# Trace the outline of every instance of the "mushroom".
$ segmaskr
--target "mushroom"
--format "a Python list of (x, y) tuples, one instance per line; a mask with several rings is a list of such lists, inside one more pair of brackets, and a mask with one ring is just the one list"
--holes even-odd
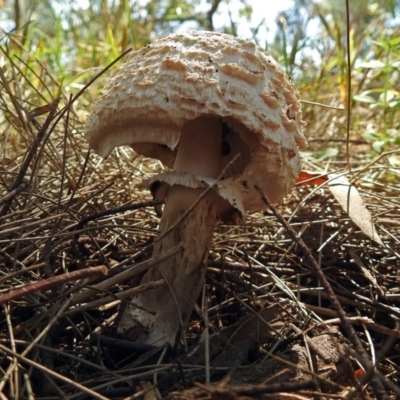
[[(128, 145), (144, 156), (159, 159), (169, 170), (150, 178), (147, 182), (155, 197), (166, 198), (159, 228), (160, 235), (172, 226), (173, 231), (155, 242), (153, 256), (161, 255), (165, 250), (183, 242), (185, 246), (179, 253), (146, 272), (142, 279), (142, 283), (163, 278), (167, 284), (152, 291), (137, 295), (122, 313), (118, 327), (118, 332), (134, 340), (150, 344), (176, 343), (179, 333), (187, 323), (204, 281), (206, 259), (218, 218), (228, 221), (243, 216), (246, 211), (263, 211), (265, 206), (254, 186), (260, 187), (272, 202), (278, 202), (293, 186), (300, 169), (299, 148), (305, 148), (306, 142), (302, 132), (305, 124), (302, 118), (299, 93), (274, 59), (254, 43), (225, 34), (205, 31), (193, 31), (165, 36), (135, 52), (113, 73), (88, 119), (85, 130), (88, 143), (101, 157), (107, 157), (116, 146)], [(189, 215), (176, 225), (182, 215), (191, 209)]]

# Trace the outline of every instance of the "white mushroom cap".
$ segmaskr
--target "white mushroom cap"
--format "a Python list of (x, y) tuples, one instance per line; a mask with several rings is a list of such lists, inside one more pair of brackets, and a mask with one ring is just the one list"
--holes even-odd
[[(224, 178), (233, 183), (232, 190), (240, 190), (241, 205), (247, 210), (261, 210), (266, 208), (253, 186), (258, 185), (273, 203), (279, 201), (293, 186), (300, 170), (298, 148), (305, 148), (306, 142), (302, 132), (304, 126), (300, 106), (300, 97), (296, 89), (274, 59), (254, 43), (225, 34), (205, 31), (194, 31), (166, 36), (131, 54), (125, 63), (115, 71), (90, 115), (86, 125), (86, 136), (91, 147), (103, 157), (107, 157), (116, 146), (130, 145), (140, 154), (161, 160), (166, 166), (173, 166), (182, 128), (186, 122), (202, 116), (214, 116), (222, 118), (225, 124), (223, 136), (223, 169), (239, 154), (237, 160), (227, 168)], [(168, 183), (169, 178), (159, 179)]]

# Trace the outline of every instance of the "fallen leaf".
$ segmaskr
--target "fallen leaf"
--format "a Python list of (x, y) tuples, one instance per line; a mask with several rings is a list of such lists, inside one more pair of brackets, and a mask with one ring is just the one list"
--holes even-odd
[(329, 189), (335, 198), (354, 223), (360, 228), (362, 232), (377, 243), (383, 246), (383, 243), (375, 228), (371, 215), (364, 203), (357, 189), (348, 181), (346, 177), (342, 175), (330, 174), (330, 178), (328, 182)]
[(365, 373), (362, 369), (358, 369), (354, 371), (354, 375), (355, 377), (359, 378), (365, 375)]
[(34, 108), (31, 112), (30, 110), (30, 117), (32, 118), (45, 114), (49, 112), (55, 107), (56, 107), (60, 99), (58, 98), (57, 98), (50, 103), (49, 103), (43, 106)]
[(322, 174), (318, 172), (301, 171), (298, 176), (296, 180), (296, 185), (301, 186), (299, 185), (314, 186), (319, 186), (327, 182), (328, 181), (328, 177), (326, 174)]

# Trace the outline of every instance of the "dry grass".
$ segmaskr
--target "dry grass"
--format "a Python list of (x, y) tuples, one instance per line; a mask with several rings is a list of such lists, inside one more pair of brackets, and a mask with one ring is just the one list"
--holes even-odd
[[(206, 317), (211, 338), (206, 340), (214, 360), (205, 364), (200, 350), (192, 360), (167, 348), (149, 348), (114, 340), (117, 309), (129, 299), (129, 281), (151, 264), (151, 246), (158, 224), (148, 191), (137, 188), (137, 184), (162, 167), (136, 156), (129, 149), (119, 149), (104, 163), (90, 153), (82, 134), (84, 116), (81, 111), (92, 101), (87, 92), (73, 104), (60, 87), (60, 101), (50, 97), (55, 92), (53, 79), (44, 68), (36, 83), (23, 79), (26, 75), (13, 65), (6, 74), (1, 73), (0, 214), (0, 295), (16, 292), (16, 299), (3, 304), (0, 325), (0, 392), (4, 398), (71, 399), (139, 398), (144, 392), (155, 396), (153, 386), (169, 398), (286, 398), (284, 394), (267, 394), (262, 382), (280, 392), (295, 391), (300, 398), (315, 398), (323, 392), (335, 393), (337, 397), (362, 398), (360, 385), (354, 378), (365, 379), (366, 392), (373, 396), (368, 384), (374, 374), (368, 371), (360, 377), (358, 356), (340, 333), (340, 323), (327, 296), (304, 257), (304, 252), (271, 213), (249, 215), (245, 224), (240, 226), (220, 225), (215, 234), (210, 256), (204, 297), (193, 314), (187, 333), (188, 346), (193, 350), (204, 331)], [(398, 348), (400, 336), (400, 273), (400, 219), (399, 152), (391, 151), (371, 160), (368, 143), (354, 135), (350, 144), (350, 163), (354, 182), (373, 216), (384, 246), (374, 243), (361, 233), (325, 188), (299, 187), (279, 206), (281, 212), (303, 239), (322, 269), (376, 366), (376, 372), (393, 398), (400, 397)], [(333, 133), (346, 126), (344, 112), (305, 104), (305, 114), (309, 124), (310, 149), (304, 155), (305, 168), (311, 170), (346, 171), (345, 141)], [(268, 358), (285, 357), (285, 349), (293, 351), (295, 344), (307, 350), (306, 364), (286, 359), (297, 366), (308, 385), (291, 387), (283, 367), (257, 369)], [(338, 359), (325, 359), (313, 341), (328, 334), (340, 350)], [(234, 349), (214, 343), (215, 334), (239, 323), (238, 335), (225, 334), (235, 345)], [(328, 367), (347, 368), (347, 380), (323, 373), (320, 360)], [(93, 276), (67, 275), (105, 265), (109, 274), (105, 277), (96, 276), (104, 270), (93, 270)], [(327, 147), (336, 148), (337, 155), (323, 159)], [(219, 381), (218, 386), (193, 385), (208, 380)], [(255, 326), (262, 333), (256, 345), (253, 339)], [(28, 293), (16, 291), (31, 284)]]

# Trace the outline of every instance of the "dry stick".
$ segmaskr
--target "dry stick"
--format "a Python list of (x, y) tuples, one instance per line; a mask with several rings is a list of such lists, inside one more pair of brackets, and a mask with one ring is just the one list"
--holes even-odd
[(26, 388), (26, 391), (28, 399), (34, 399), (34, 394), (32, 386), (30, 381), (30, 377), (28, 373), (24, 372), (23, 374), (24, 380), (24, 384)]
[[(374, 367), (371, 362), (368, 355), (363, 346), (357, 334), (352, 325), (348, 320), (346, 314), (336, 296), (330, 284), (325, 275), (313, 256), (310, 250), (304, 242), (301, 237), (298, 236), (296, 232), (286, 221), (276, 208), (267, 198), (261, 188), (255, 184), (255, 188), (259, 193), (263, 202), (268, 206), (292, 238), (300, 247), (304, 253), (304, 257), (311, 267), (324, 288), (333, 308), (337, 313), (339, 318), (348, 338), (358, 353), (363, 366), (368, 373), (374, 370)], [(381, 381), (377, 376), (373, 375), (371, 378), (371, 385), (372, 385), (378, 400), (382, 400), (389, 399)]]
[[(36, 343), (34, 347), (38, 349), (53, 353), (59, 357), (63, 357), (69, 360), (76, 361), (97, 372), (98, 373), (106, 373), (114, 375), (119, 377), (119, 373), (117, 371), (113, 372), (105, 367), (94, 363), (87, 360), (76, 355), (71, 354), (57, 348)], [(31, 342), (24, 340), (15, 340), (15, 344), (19, 346), (30, 346)], [(9, 345), (11, 341), (8, 339), (0, 339), (0, 343), (4, 345)], [(11, 350), (16, 351), (12, 346)]]
[[(70, 119), (70, 113), (71, 107), (68, 107), (67, 110), (66, 119), (64, 127), (63, 148), (62, 160), (62, 165), (60, 181), (60, 187), (58, 196), (57, 207), (56, 213), (58, 214), (61, 206), (62, 200), (62, 195), (64, 186), (65, 174), (66, 176), (67, 162), (66, 160), (67, 156), (67, 142), (68, 130)], [(58, 223), (54, 225), (53, 231), (58, 228)], [(72, 98), (72, 94), (71, 93), (68, 103), (70, 103)]]
[(350, 36), (350, 19), (349, 0), (345, 0), (346, 6), (346, 47), (347, 69), (347, 88), (346, 111), (346, 140), (347, 138), (346, 147), (346, 156), (347, 166), (350, 172), (351, 171), (350, 156), (350, 148), (349, 144), (351, 121), (351, 108), (352, 102), (351, 93), (352, 89), (351, 70), (351, 59)]
[(159, 391), (158, 384), (158, 375), (157, 368), (159, 368), (162, 364), (162, 362), (167, 352), (169, 347), (168, 345), (164, 345), (164, 347), (155, 366), (156, 369), (153, 375), (153, 385), (155, 394), (157, 399), (161, 399), (161, 395)]
[(9, 201), (10, 201), (18, 194), (26, 189), (27, 189), (28, 185), (27, 183), (23, 181), (13, 190), (1, 198), (0, 199), (0, 205), (2, 205)]
[[(58, 98), (46, 107), (51, 107), (48, 115), (44, 124), (40, 129), (36, 137), (28, 150), (27, 155), (13, 184), (10, 191), (17, 189), (22, 182), (28, 168), (40, 144), (56, 113), (57, 107), (60, 99)], [(70, 107), (86, 90), (91, 84), (133, 49), (129, 49), (124, 52), (100, 72), (93, 77), (69, 102), (60, 112), (55, 122), (54, 126), (57, 125), (66, 112), (69, 112)], [(0, 211), (0, 217), (4, 216), (8, 212), (13, 196), (5, 203)], [(78, 187), (87, 163), (89, 155), (88, 151), (83, 170), (78, 183), (71, 194), (69, 204), (72, 199)]]
[[(95, 390), (99, 391), (120, 383), (124, 383), (128, 382), (133, 379), (138, 380), (142, 378), (147, 379), (152, 375), (157, 372), (166, 372), (172, 368), (171, 364), (167, 364), (158, 369), (154, 368), (153, 370), (149, 371), (140, 372), (130, 375), (126, 375), (119, 377), (121, 378), (111, 380), (109, 379), (105, 382), (97, 385), (91, 388), (91, 390)], [(76, 399), (82, 397), (82, 393), (71, 395), (69, 397), (70, 400)], [(128, 397), (125, 399), (139, 398), (137, 397)], [(108, 400), (110, 398), (105, 398)]]
[[(2, 85), (2, 90), (8, 95), (9, 101), (13, 106), (15, 111), (18, 116), (18, 120), (26, 131), (29, 131), (27, 123), (21, 104), (17, 100), (9, 84), (10, 83), (5, 74), (2, 67), (0, 70), (0, 81)], [(0, 50), (5, 56), (9, 60), (12, 67), (17, 67), (13, 60), (13, 57), (0, 45)], [(8, 106), (7, 109), (11, 114), (10, 108)], [(24, 75), (21, 73), (22, 77)]]
[(215, 388), (199, 383), (195, 383), (196, 386), (200, 387), (206, 391), (213, 394), (212, 398), (223, 398), (237, 398), (240, 396), (247, 396), (251, 397), (263, 394), (269, 394), (281, 392), (297, 392), (301, 390), (314, 390), (316, 387), (315, 382), (311, 380), (296, 382), (284, 382), (242, 386), (231, 386), (227, 388), (223, 388), (219, 387)]
[(111, 287), (116, 285), (124, 281), (131, 279), (132, 277), (145, 271), (148, 269), (153, 267), (162, 261), (167, 259), (171, 257), (184, 248), (186, 246), (182, 243), (169, 249), (162, 253), (161, 255), (153, 257), (141, 263), (135, 265), (109, 278), (104, 280), (98, 284), (97, 284), (95, 288), (88, 288), (88, 289), (71, 296), (70, 301), (72, 305), (80, 303), (85, 302), (92, 296), (102, 290), (107, 290)]
[[(106, 210), (101, 211), (84, 217), (80, 220), (74, 228), (74, 230), (78, 231), (82, 229), (85, 224), (89, 222), (105, 216), (139, 209), (147, 207), (154, 207), (161, 204), (165, 203), (164, 198), (155, 200), (133, 204), (129, 203), (124, 205)], [(73, 240), (72, 246), (76, 246), (81, 232), (77, 232)], [(104, 255), (101, 248), (97, 245), (97, 241), (93, 238), (92, 239), (95, 244), (104, 258)], [(108, 185), (110, 186), (114, 183), (112, 182)], [(50, 251), (47, 253), (50, 254)]]
[[(95, 345), (101, 345), (109, 348), (113, 350), (116, 349), (123, 349), (126, 351), (132, 351), (141, 354), (143, 354), (156, 349), (158, 346), (137, 343), (131, 341), (102, 335), (98, 334), (91, 334), (91, 342)], [(116, 376), (120, 376), (118, 370), (115, 373)]]
[(359, 177), (361, 175), (365, 172), (368, 171), (376, 164), (381, 160), (393, 154), (395, 154), (400, 153), (400, 149), (397, 148), (397, 149), (384, 152), (380, 154), (370, 162), (366, 165), (359, 169), (351, 178), (350, 182), (355, 182)]
[(87, 394), (91, 398), (101, 400), (109, 400), (109, 399), (99, 394), (75, 381), (55, 372), (52, 370), (43, 366), (42, 365), (23, 356), (14, 352), (1, 344), (0, 345), (0, 350), (10, 356), (17, 358), (21, 363), (25, 363), (32, 367), (37, 369), (45, 373), (70, 385), (76, 389)]
[[(44, 263), (34, 265), (29, 267), (25, 267), (24, 264), (18, 263), (19, 266), (21, 266), (21, 269), (11, 273), (6, 273), (4, 276), (0, 277), (0, 284), (4, 281), (9, 280), (25, 273), (33, 270), (38, 269), (44, 266)], [(1, 250), (0, 251), (0, 255), (4, 256), (8, 256), (9, 255)], [(4, 271), (0, 271), (1, 274)], [(10, 260), (12, 260), (10, 256)]]
[[(302, 99), (301, 102), (301, 103), (314, 105), (330, 109), (341, 110), (341, 111), (345, 110), (345, 108), (340, 106), (334, 106), (321, 103), (307, 100)], [(331, 139), (326, 139), (329, 140)]]
[(148, 283), (132, 288), (126, 290), (118, 293), (109, 295), (70, 309), (64, 312), (61, 316), (63, 317), (78, 314), (91, 309), (97, 308), (116, 300), (120, 302), (126, 298), (130, 298), (140, 293), (147, 291), (152, 290), (164, 285), (164, 280), (160, 279), (162, 280), (152, 281)]
[(165, 201), (162, 199), (157, 199), (159, 200), (154, 200), (132, 204), (131, 203), (127, 204), (117, 207), (105, 210), (86, 216), (79, 221), (73, 230), (81, 230), (84, 226), (87, 223), (102, 217), (123, 212), (136, 210), (142, 208), (159, 205), (164, 204)]
[[(57, 124), (59, 120), (63, 117), (66, 112), (69, 112), (69, 109), (75, 102), (97, 79), (111, 68), (115, 64), (119, 61), (133, 49), (130, 48), (125, 51), (97, 74), (86, 84), (83, 87), (73, 98), (71, 98), (69, 102), (60, 113), (58, 119), (55, 124)], [(83, 167), (77, 183), (73, 189), (66, 207), (67, 210), (71, 203), (76, 193), (83, 178), (86, 167), (89, 160), (90, 150), (88, 150), (87, 155), (85, 159)]]
[[(26, 223), (22, 221), (16, 221), (12, 223), (7, 225), (4, 230), (4, 224), (3, 226), (3, 230), (1, 231), (0, 232), (1, 236), (5, 236), (3, 235), (8, 234), (18, 231), (21, 235), (26, 229), (38, 226), (60, 217), (65, 217), (69, 215), (65, 212), (64, 214), (56, 215), (52, 215), (48, 217), (36, 220)], [(18, 223), (19, 225), (9, 228), (6, 227), (10, 225), (15, 225)]]
[[(51, 105), (51, 109), (43, 125), (37, 134), (30, 146), (27, 152), (24, 160), (15, 179), (15, 180), (10, 189), (10, 193), (11, 192), (17, 189), (22, 183), (27, 171), (29, 166), (35, 155), (39, 146), (47, 131), (56, 113), (58, 104), (60, 99), (56, 98)], [(12, 196), (5, 202), (0, 212), (0, 217), (6, 215), (9, 209), (14, 196)]]
[(0, 296), (0, 304), (6, 303), (6, 302), (19, 299), (27, 296), (37, 291), (41, 291), (49, 289), (56, 286), (59, 286), (67, 282), (83, 279), (100, 275), (107, 275), (107, 268), (104, 266), (98, 266), (96, 267), (91, 267), (84, 269), (67, 273), (25, 285), (22, 287), (12, 290), (8, 293), (4, 294)]
[(93, 83), (102, 75), (106, 72), (115, 64), (119, 61), (130, 52), (132, 51), (132, 48), (128, 48), (114, 60), (91, 79), (88, 83), (84, 85), (80, 91), (73, 97), (70, 104), (72, 105), (92, 84)]
[[(137, 206), (137, 208), (153, 206), (166, 203), (164, 199), (157, 199), (135, 205), (125, 205), (108, 210), (102, 211), (96, 214), (91, 214), (79, 221), (77, 226), (75, 226), (75, 230), (78, 230), (78, 225), (84, 225), (88, 222), (94, 219), (102, 217), (111, 213), (124, 212), (124, 211), (135, 210)], [(201, 195), (199, 199), (187, 210), (185, 212), (174, 225), (173, 225), (159, 236), (155, 238), (153, 243), (151, 243), (144, 247), (137, 253), (135, 255), (136, 258), (143, 254), (147, 252), (153, 247), (155, 242), (156, 242), (172, 231), (176, 226), (188, 216), (193, 209), (199, 202), (211, 189), (209, 186)], [(224, 170), (230, 166), (235, 159), (236, 161), (237, 155), (228, 165)], [(80, 232), (77, 232), (75, 238), (79, 237)]]
[[(16, 358), (20, 357), (27, 362), (31, 361), (25, 357), (34, 347), (50, 330), (57, 321), (58, 317), (57, 312), (47, 323), (45, 327), (41, 331), (30, 343), (29, 346)], [(7, 382), (12, 371), (11, 364), (10, 366), (1, 378), (0, 383), (0, 393), (1, 393), (6, 383)], [(60, 308), (59, 313), (63, 312), (70, 304), (68, 299)], [(35, 319), (36, 317), (32, 318)]]
[[(16, 393), (10, 388), (11, 394), (12, 392), (15, 398), (19, 398), (18, 390), (20, 385), (18, 384), (19, 368), (18, 360), (13, 356), (12, 361), (10, 368), (10, 374), (13, 374), (14, 379), (10, 379), (10, 384), (11, 388), (14, 385)], [(3, 308), (6, 319), (8, 331), (9, 331), (9, 338), (12, 351), (16, 352), (16, 346), (15, 342), (13, 326), (12, 325), (10, 313), (10, 309), (9, 305), (3, 305)]]
[(209, 323), (209, 317), (208, 313), (209, 313), (208, 307), (209, 307), (207, 299), (206, 290), (206, 285), (204, 281), (203, 286), (202, 303), (202, 307), (204, 322), (204, 331), (203, 335), (205, 345), (204, 349), (205, 353), (205, 374), (206, 378), (205, 381), (206, 385), (210, 385), (210, 346)]

